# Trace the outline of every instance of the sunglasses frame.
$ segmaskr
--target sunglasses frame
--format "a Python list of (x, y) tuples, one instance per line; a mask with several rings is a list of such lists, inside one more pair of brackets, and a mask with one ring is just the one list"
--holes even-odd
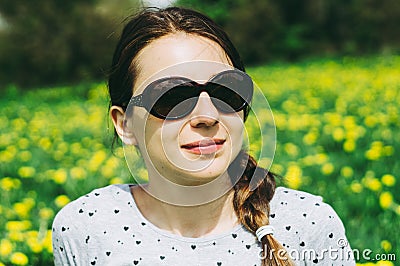
[[(156, 80), (147, 85), (143, 92), (140, 94), (131, 98), (129, 105), (140, 107), (144, 107), (151, 115), (164, 120), (175, 120), (183, 118), (191, 113), (197, 103), (199, 95), (204, 91), (208, 93), (215, 107), (220, 111), (224, 113), (232, 113), (244, 110), (244, 120), (246, 120), (249, 111), (254, 89), (253, 82), (250, 76), (239, 70), (233, 69), (220, 72), (203, 84), (198, 83), (186, 77), (176, 76), (167, 77)], [(182, 114), (175, 116), (166, 116), (155, 111), (153, 107), (162, 96), (170, 90), (174, 88), (186, 84), (198, 90), (193, 95), (197, 98), (196, 101), (191, 108)], [(222, 86), (233, 91), (235, 93), (243, 100), (243, 104), (239, 107), (235, 109), (232, 108), (230, 111), (223, 110), (219, 108), (210, 92), (209, 85), (213, 85)], [(152, 99), (152, 91), (159, 84), (168, 80), (175, 81), (179, 81), (178, 83), (171, 87), (162, 91), (157, 97), (156, 99)], [(227, 84), (221, 81), (224, 77), (232, 77), (234, 74), (238, 77), (235, 81), (239, 81), (240, 83), (245, 85), (245, 88), (232, 88)], [(246, 93), (241, 93), (241, 91), (246, 91)], [(231, 106), (228, 102), (227, 105)], [(218, 99), (219, 101), (223, 100)]]

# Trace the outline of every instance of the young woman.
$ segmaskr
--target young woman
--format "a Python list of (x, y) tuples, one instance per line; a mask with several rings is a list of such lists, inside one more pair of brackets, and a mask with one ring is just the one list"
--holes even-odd
[(244, 127), (253, 93), (253, 83), (247, 74), (236, 50), (224, 31), (208, 18), (194, 11), (180, 8), (168, 8), (161, 10), (146, 10), (131, 19), (124, 29), (114, 54), (109, 82), (110, 112), (117, 135), (127, 147), (134, 146), (140, 151), (148, 171), (148, 183), (140, 185), (121, 184), (98, 189), (72, 202), (59, 212), (53, 224), (53, 246), (56, 265), (355, 265), (342, 223), (333, 209), (318, 197), (307, 193), (284, 188), (276, 188), (274, 175), (256, 165), (256, 161), (242, 150)]

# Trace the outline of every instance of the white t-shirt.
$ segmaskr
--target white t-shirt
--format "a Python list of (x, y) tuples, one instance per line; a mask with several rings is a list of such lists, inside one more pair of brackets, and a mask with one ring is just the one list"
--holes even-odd
[[(171, 265), (183, 266), (194, 265), (207, 265), (224, 266), (229, 265), (248, 266), (261, 265), (261, 245), (254, 235), (241, 225), (223, 234), (198, 238), (182, 237), (158, 228), (147, 220), (138, 209), (130, 190), (130, 184), (113, 185), (98, 189), (68, 204), (57, 215), (53, 224), (53, 245), (55, 265), (138, 265), (142, 266)], [(275, 229), (274, 236), (287, 250), (297, 265), (355, 265), (353, 255), (345, 235), (345, 230), (340, 219), (332, 208), (327, 204), (322, 202), (322, 198), (311, 194), (282, 187), (278, 187), (270, 204), (270, 223)]]

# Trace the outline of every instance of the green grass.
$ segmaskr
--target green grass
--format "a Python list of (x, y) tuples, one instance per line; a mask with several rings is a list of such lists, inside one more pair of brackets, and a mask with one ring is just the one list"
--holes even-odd
[[(277, 130), (277, 147), (272, 170), (285, 177), (279, 184), (324, 196), (325, 201), (332, 205), (342, 219), (352, 248), (372, 250), (373, 254), (384, 254), (395, 253), (400, 258), (400, 249), (397, 231), (400, 226), (399, 186), (400, 116), (400, 57), (348, 58), (256, 67), (247, 70), (266, 97), (273, 111)], [(105, 87), (103, 83), (69, 87), (41, 89), (25, 92), (10, 87), (0, 100), (0, 185), (1, 191), (0, 214), (0, 227), (6, 229), (1, 231), (0, 265), (26, 264), (33, 265), (48, 265), (52, 263), (52, 255), (49, 230), (55, 214), (64, 204), (97, 187), (109, 184), (133, 181), (125, 165), (122, 148), (117, 148), (113, 155), (110, 148), (113, 131), (107, 115), (108, 103)], [(254, 155), (260, 154), (260, 142), (254, 118), (250, 117), (247, 123), (248, 134), (254, 142), (249, 148)], [(266, 129), (267, 125), (261, 124), (260, 129)], [(145, 176), (145, 171), (140, 171), (139, 176)], [(263, 143), (266, 149), (270, 148), (267, 143)], [(262, 111), (259, 116), (264, 122)]]

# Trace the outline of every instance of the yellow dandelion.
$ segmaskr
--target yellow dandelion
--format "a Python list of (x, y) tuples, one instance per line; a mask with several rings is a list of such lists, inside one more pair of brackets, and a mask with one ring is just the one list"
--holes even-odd
[(53, 253), (52, 244), (52, 232), (51, 230), (47, 230), (46, 234), (42, 242), (43, 248), (47, 250), (49, 253)]
[(369, 262), (362, 264), (361, 263), (357, 263), (356, 266), (377, 266), (373, 263)]
[(140, 168), (137, 173), (137, 175), (141, 181), (147, 181), (148, 179), (148, 171), (144, 168)]
[(67, 173), (65, 169), (60, 169), (56, 170), (53, 174), (52, 179), (58, 184), (64, 184), (66, 182), (67, 178)]
[(63, 154), (67, 152), (69, 148), (69, 147), (68, 143), (67, 143), (63, 141), (59, 143), (58, 142), (57, 149), (57, 150), (63, 153)]
[(381, 260), (383, 261), (378, 261), (376, 265), (377, 266), (394, 266), (393, 262), (389, 261)]
[(66, 154), (61, 151), (58, 150), (54, 152), (53, 155), (54, 160), (59, 161), (61, 161), (64, 157), (65, 155)]
[(383, 192), (379, 197), (379, 201), (380, 205), (383, 209), (387, 209), (392, 205), (393, 201), (393, 197), (391, 193), (389, 192)]
[(298, 155), (299, 151), (299, 149), (295, 144), (291, 143), (285, 143), (283, 149), (284, 147), (285, 152), (289, 155), (295, 157)]
[(284, 172), (284, 167), (282, 165), (275, 163), (273, 165), (272, 163), (271, 170), (272, 172), (277, 174), (282, 175)]
[(11, 263), (13, 263), (15, 265), (27, 265), (29, 261), (27, 256), (24, 253), (20, 252), (16, 252), (12, 254), (10, 258)]
[(303, 137), (303, 143), (305, 143), (307, 145), (313, 145), (317, 140), (319, 136), (318, 132), (314, 131), (312, 131), (308, 133)]
[(70, 174), (73, 179), (75, 179), (80, 180), (85, 179), (87, 175), (86, 170), (82, 167), (73, 167), (72, 169), (71, 167)]
[(355, 193), (361, 193), (363, 189), (363, 187), (360, 183), (356, 182), (354, 182), (350, 185), (350, 189)]
[(36, 171), (35, 172), (35, 168), (26, 166), (22, 167), (21, 166), (18, 170), (18, 175), (23, 178), (30, 178), (34, 176)]
[(26, 231), (26, 236), (32, 238), (38, 238), (39, 232), (35, 230), (31, 230), (27, 232)]
[(381, 190), (382, 186), (379, 180), (380, 179), (378, 179), (374, 177), (370, 177), (368, 176), (363, 179), (364, 183), (364, 185), (368, 188), (373, 191), (377, 191)]
[(106, 178), (110, 178), (115, 175), (114, 170), (114, 168), (110, 167), (106, 165), (105, 164), (102, 168), (101, 166), (101, 172), (102, 176), (104, 176)]
[(380, 141), (376, 141), (372, 142), (370, 149), (365, 152), (365, 157), (369, 160), (376, 160), (380, 159), (380, 158), (383, 154), (383, 143)]
[(270, 169), (270, 168), (272, 164), (272, 160), (271, 158), (263, 157), (258, 161), (258, 165), (261, 167), (268, 169)]
[(369, 149), (369, 150), (365, 152), (365, 157), (369, 160), (378, 160), (381, 156), (381, 154), (379, 150), (375, 149)]
[(354, 116), (346, 116), (343, 121), (343, 125), (345, 129), (350, 130), (354, 129), (356, 127), (356, 123), (355, 118)]
[(382, 240), (381, 243), (381, 247), (385, 250), (383, 251), (387, 252), (391, 251), (392, 247), (391, 243), (387, 240)]
[(121, 147), (119, 147), (115, 149), (114, 152), (114, 153), (117, 157), (118, 158), (124, 158), (124, 149)]
[(29, 208), (33, 208), (34, 207), (36, 203), (34, 197), (36, 197), (36, 192), (32, 191), (28, 191), (26, 199), (25, 197), (22, 202), (27, 206), (29, 206)]
[(354, 173), (353, 169), (349, 166), (345, 166), (341, 168), (341, 175), (346, 178), (350, 178), (352, 177)]
[(314, 164), (315, 163), (315, 159), (314, 156), (310, 155), (308, 155), (300, 159), (301, 164), (306, 166), (310, 166)]
[(80, 143), (76, 142), (72, 144), (71, 143), (70, 148), (71, 152), (76, 155), (81, 154), (82, 151), (82, 147)]
[(17, 154), (18, 150), (14, 145), (11, 145), (7, 146), (7, 147), (5, 151), (3, 151), (3, 158), (4, 156), (3, 160), (5, 161), (9, 161), (15, 158)]
[(0, 243), (0, 257), (5, 257), (9, 255), (13, 250), (13, 246), (11, 242), (7, 239), (2, 239)]
[(40, 209), (39, 213), (39, 217), (44, 220), (48, 220), (51, 219), (54, 215), (54, 211), (52, 209), (48, 208), (43, 208), (41, 209)]
[(334, 113), (326, 113), (325, 115), (329, 123), (334, 126), (339, 126), (342, 122), (342, 118), (340, 114)]
[(17, 214), (17, 215), (23, 219), (27, 219), (29, 217), (30, 213), (31, 210), (33, 206), (29, 205), (31, 204), (26, 204), (23, 202), (19, 202), (14, 204), (13, 205), (13, 209)]
[(390, 174), (384, 174), (386, 175), (382, 176), (381, 180), (384, 185), (390, 187), (394, 186), (396, 182), (396, 180), (394, 176)]
[(24, 138), (20, 138), (18, 141), (18, 145), (20, 149), (26, 149), (29, 147), (29, 143), (30, 144), (28, 139)]
[(125, 182), (120, 178), (116, 177), (115, 177), (111, 179), (109, 183), (112, 184), (121, 184)]
[(12, 161), (14, 159), (16, 152), (14, 153), (7, 150), (5, 150), (0, 152), (0, 162), (8, 163)]
[(20, 187), (21, 183), (21, 181), (17, 179), (9, 177), (5, 177), (1, 179), (0, 180), (0, 188), (4, 191), (9, 191), (13, 189), (18, 189)]
[(97, 171), (98, 168), (103, 162), (106, 158), (106, 152), (103, 150), (99, 150), (94, 154), (89, 162), (88, 167), (91, 172)]
[(68, 204), (70, 202), (70, 198), (69, 200), (68, 196), (64, 195), (60, 195), (56, 197), (55, 201), (54, 201), (57, 207), (61, 208)]
[(14, 128), (14, 130), (19, 131), (21, 131), (25, 129), (27, 124), (25, 120), (22, 118), (17, 118), (15, 119), (11, 122), (11, 123)]
[(46, 151), (50, 149), (52, 144), (49, 138), (45, 137), (40, 139), (38, 144), (40, 148), (41, 147), (44, 150)]
[(23, 242), (25, 239), (24, 233), (20, 231), (10, 231), (8, 234), (8, 239), (9, 239), (13, 242)]
[(339, 127), (337, 127), (337, 129), (336, 127), (332, 133), (332, 136), (335, 141), (339, 142), (343, 140), (345, 136), (345, 133), (343, 129)]
[(27, 245), (28, 245), (32, 252), (37, 253), (38, 253), (42, 252), (43, 248), (42, 244), (40, 242), (37, 237), (38, 236), (31, 236), (33, 237), (28, 237), (26, 241)]
[(393, 146), (384, 146), (383, 149), (382, 153), (384, 154), (382, 155), (389, 157), (393, 155), (394, 154), (394, 150)]
[(331, 163), (325, 163), (321, 168), (321, 173), (325, 175), (329, 175), (333, 173), (334, 169), (335, 169), (333, 164)]
[(115, 169), (119, 167), (121, 162), (121, 160), (115, 157), (111, 157), (107, 160), (106, 164), (107, 166), (112, 168)]
[(380, 134), (384, 140), (392, 140), (393, 138), (393, 134), (391, 130), (387, 128), (385, 129), (383, 129), (380, 133)]
[(343, 147), (344, 151), (348, 152), (349, 153), (354, 151), (356, 147), (356, 142), (353, 140), (347, 140), (343, 143)]
[(285, 176), (286, 182), (289, 187), (295, 189), (297, 189), (301, 186), (302, 182), (302, 178), (301, 180), (302, 175), (302, 171), (300, 167), (298, 165), (294, 164), (293, 164), (288, 167), (288, 168)]
[(321, 165), (327, 162), (329, 158), (327, 154), (325, 153), (320, 153), (316, 155), (315, 154), (314, 160), (315, 158), (316, 163)]
[(378, 122), (377, 118), (374, 116), (371, 115), (367, 116), (364, 120), (364, 124), (369, 127), (370, 127), (370, 128), (375, 126)]
[(32, 155), (30, 151), (22, 151), (18, 154), (18, 158), (23, 162), (26, 162), (31, 160), (32, 156)]
[(30, 221), (26, 220), (22, 220), (24, 221), (8, 221), (5, 226), (7, 231), (25, 231), (30, 228), (31, 228), (32, 225)]

